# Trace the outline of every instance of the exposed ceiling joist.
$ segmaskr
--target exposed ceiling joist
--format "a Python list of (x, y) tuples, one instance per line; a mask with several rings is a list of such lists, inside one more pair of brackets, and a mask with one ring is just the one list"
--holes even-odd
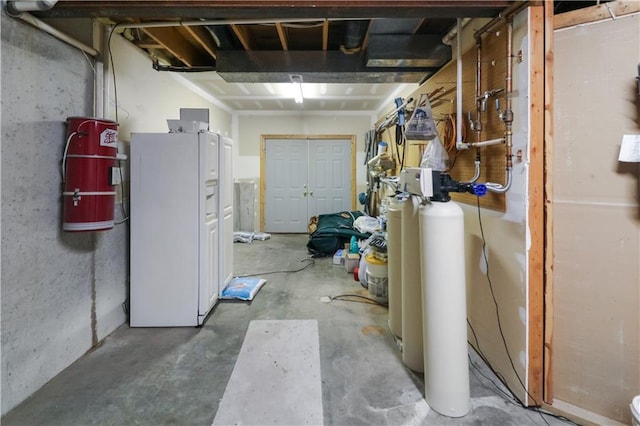
[(176, 57), (185, 65), (190, 67), (194, 66), (205, 65), (210, 62), (205, 55), (185, 39), (175, 27), (168, 27), (166, 28), (144, 28), (143, 31), (150, 37)]
[(327, 51), (328, 44), (329, 28), (329, 22), (326, 18), (323, 23), (322, 36), (322, 49), (323, 51)]
[(185, 27), (185, 29), (193, 38), (213, 59), (217, 59), (217, 47), (211, 35), (202, 27)]
[(282, 50), (286, 51), (289, 50), (288, 47), (288, 40), (285, 28), (283, 26), (280, 22), (276, 22), (275, 24), (279, 39), (282, 46)]
[(239, 40), (245, 50), (252, 50), (251, 36), (247, 27), (241, 25), (233, 24), (232, 23), (231, 27), (233, 31)]

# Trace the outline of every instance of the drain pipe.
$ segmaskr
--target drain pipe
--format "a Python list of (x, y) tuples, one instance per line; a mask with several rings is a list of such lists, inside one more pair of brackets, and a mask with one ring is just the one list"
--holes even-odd
[(513, 118), (512, 101), (512, 92), (513, 86), (512, 82), (513, 70), (513, 23), (512, 16), (507, 17), (507, 48), (506, 81), (506, 107), (501, 120), (505, 123), (505, 134), (504, 138), (506, 147), (506, 151), (505, 155), (506, 159), (505, 178), (506, 181), (504, 185), (489, 182), (485, 184), (490, 192), (503, 193), (507, 191), (511, 185), (512, 179), (512, 150), (513, 146), (512, 135)]
[(27, 12), (47, 10), (52, 8), (56, 4), (58, 0), (42, 0), (40, 1), (8, 1), (6, 7), (6, 13), (10, 16), (21, 20), (82, 51), (95, 58), (99, 56), (99, 52), (55, 28)]

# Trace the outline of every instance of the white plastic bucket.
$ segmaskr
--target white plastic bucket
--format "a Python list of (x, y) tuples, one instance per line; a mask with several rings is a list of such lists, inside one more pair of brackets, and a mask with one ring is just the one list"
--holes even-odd
[(388, 304), (388, 273), (387, 262), (381, 260), (377, 258), (372, 254), (365, 256), (366, 268), (366, 281), (368, 284), (368, 289), (369, 297), (383, 304)]
[(638, 395), (634, 397), (630, 406), (632, 418), (632, 424), (635, 426), (640, 426), (640, 395)]

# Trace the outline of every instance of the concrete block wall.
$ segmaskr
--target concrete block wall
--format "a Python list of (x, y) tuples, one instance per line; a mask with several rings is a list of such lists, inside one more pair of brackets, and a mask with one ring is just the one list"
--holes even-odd
[(1, 236), (2, 243), (1, 294), (2, 363), (1, 368), (1, 413), (5, 413), (29, 396), (126, 320), (121, 304), (126, 300), (128, 267), (128, 231), (125, 225), (100, 233), (64, 233), (61, 229), (62, 216), (61, 199), (61, 162), (65, 141), (65, 119), (70, 116), (91, 116), (93, 101), (93, 71), (89, 60), (79, 51), (23, 23), (1, 14), (2, 96), (1, 126), (2, 136), (1, 169), (2, 203)]

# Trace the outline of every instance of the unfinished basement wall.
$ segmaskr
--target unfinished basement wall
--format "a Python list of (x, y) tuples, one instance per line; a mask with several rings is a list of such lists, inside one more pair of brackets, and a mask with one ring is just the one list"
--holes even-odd
[(124, 225), (108, 231), (91, 233), (62, 233), (61, 161), (66, 139), (66, 118), (72, 116), (93, 116), (93, 65), (81, 52), (22, 22), (1, 14), (2, 69), (2, 148), (1, 157), (2, 215), (1, 322), (2, 334), (1, 413), (5, 413), (25, 399), (126, 320), (121, 304), (126, 300), (126, 286), (128, 279), (128, 232)]
[(554, 143), (550, 177), (553, 189), (553, 289), (552, 318), (547, 325), (553, 332), (551, 343), (551, 375), (549, 384), (554, 406), (566, 412), (576, 414), (601, 424), (613, 420), (627, 424), (631, 422), (629, 406), (633, 396), (640, 392), (640, 164), (617, 161), (623, 134), (640, 135), (640, 103), (636, 78), (640, 55), (640, 15), (634, 15), (556, 30), (554, 34)]
[[(469, 195), (452, 197), (462, 204), (465, 220), (465, 248), (467, 291), (467, 316), (472, 327), (468, 331), (468, 340), (475, 348), (480, 350), (518, 398), (527, 401), (524, 385), (531, 386), (527, 379), (531, 366), (529, 362), (529, 274), (530, 224), (528, 220), (528, 182), (531, 144), (531, 92), (530, 69), (532, 65), (532, 40), (529, 33), (532, 19), (531, 12), (526, 9), (514, 16), (513, 39), (514, 53), (522, 52), (522, 60), (513, 61), (513, 152), (522, 151), (522, 161), (514, 161), (512, 186), (506, 194), (493, 194), (489, 199), (481, 199), (481, 208), (477, 206), (475, 197)], [(504, 26), (499, 25), (483, 36), (482, 91), (505, 87), (506, 31)], [(422, 92), (428, 94), (441, 87), (442, 100), (434, 106), (434, 117), (439, 119), (456, 110), (456, 48), (454, 39), (452, 61), (431, 77), (411, 96), (417, 100)], [(473, 35), (488, 20), (473, 20), (464, 27), (462, 36), (463, 68), (463, 125), (469, 127), (465, 116), (470, 109), (475, 114), (475, 90), (476, 56)], [(483, 148), (483, 164), (479, 181), (504, 183), (504, 146)], [(498, 119), (492, 97), (483, 116), (483, 133), (481, 141), (503, 136), (504, 127)], [(461, 153), (451, 171), (452, 177), (463, 181), (473, 177), (474, 151)], [(410, 143), (407, 159), (407, 166), (418, 166), (420, 161), (420, 147)], [(475, 141), (475, 134), (467, 128), (467, 141)], [(483, 253), (483, 232), (486, 242), (487, 267)], [(384, 135), (393, 140), (394, 129)], [(490, 286), (492, 286), (498, 308), (494, 304)], [(504, 109), (504, 94), (500, 94), (502, 104)], [(480, 227), (479, 215), (482, 221), (482, 231)], [(441, 138), (443, 129), (439, 126)], [(499, 312), (500, 323), (495, 310)]]
[[(117, 34), (111, 39), (111, 48), (113, 55), (113, 65), (110, 70), (115, 70), (115, 85), (117, 93), (119, 136), (122, 141), (130, 141), (131, 132), (168, 133), (167, 119), (179, 119), (179, 108), (209, 108), (210, 129), (232, 138), (232, 112), (209, 95), (205, 94), (178, 73), (168, 72), (159, 72), (155, 70), (149, 57), (142, 51)], [(115, 120), (116, 98), (114, 88), (113, 73), (105, 76), (109, 95), (107, 116)]]
[[(234, 177), (244, 181), (255, 181), (256, 188), (260, 188), (260, 150), (261, 136), (267, 134), (290, 135), (356, 135), (356, 194), (364, 191), (366, 187), (366, 171), (363, 165), (364, 159), (364, 140), (366, 132), (372, 127), (373, 114), (365, 113), (351, 113), (340, 112), (330, 113), (324, 112), (320, 114), (316, 113), (292, 114), (283, 115), (279, 114), (244, 113), (237, 116), (237, 155), (234, 159)], [(255, 230), (260, 230), (259, 197), (256, 197), (254, 211), (258, 212), (255, 217)]]

